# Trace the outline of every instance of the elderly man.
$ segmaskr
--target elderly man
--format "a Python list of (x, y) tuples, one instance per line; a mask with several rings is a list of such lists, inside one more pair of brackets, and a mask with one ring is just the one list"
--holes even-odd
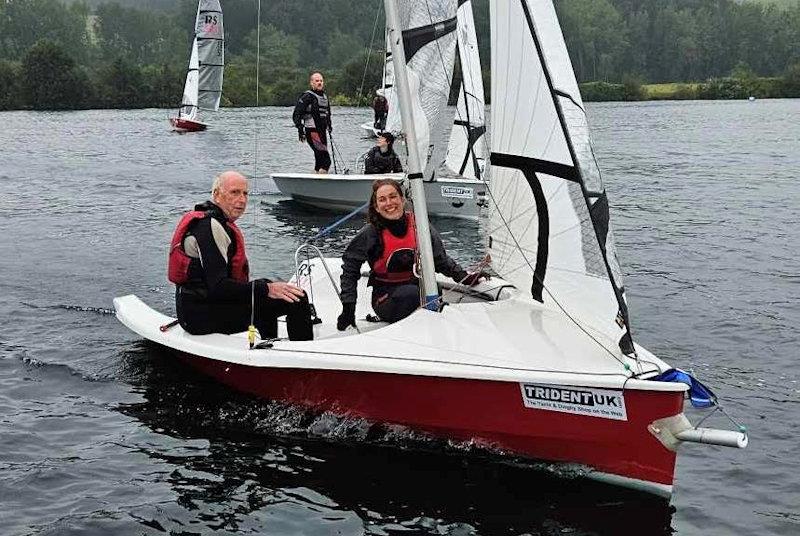
[(176, 285), (176, 306), (179, 323), (190, 334), (233, 333), (245, 331), (251, 323), (257, 328), (262, 338), (277, 338), (277, 317), (286, 315), (289, 338), (293, 340), (309, 340), (314, 338), (309, 303), (303, 290), (289, 283), (262, 279), (250, 280), (243, 235), (235, 223), (245, 211), (249, 192), (247, 178), (235, 171), (226, 171), (214, 179), (210, 201), (197, 205), (180, 220), (172, 239), (169, 257), (169, 280)]
[(314, 152), (315, 162), (314, 170), (318, 173), (327, 173), (332, 161), (328, 149), (328, 132), (332, 132), (331, 112), (328, 98), (324, 91), (324, 80), (322, 74), (314, 71), (310, 76), (309, 83), (311, 88), (301, 95), (295, 107), (293, 114), (293, 121), (298, 131), (300, 143), (307, 142)]

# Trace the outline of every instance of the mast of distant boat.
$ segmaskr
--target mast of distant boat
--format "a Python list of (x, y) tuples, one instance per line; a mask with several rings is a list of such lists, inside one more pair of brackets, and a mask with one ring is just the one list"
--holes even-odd
[(408, 152), (408, 175), (414, 207), (417, 238), (421, 263), (421, 272), (420, 277), (425, 298), (425, 308), (438, 311), (438, 288), (436, 284), (427, 208), (423, 180), (423, 173), (415, 129), (411, 96), (406, 68), (406, 58), (397, 8), (394, 0), (384, 0), (386, 16), (387, 35), (391, 48), (394, 71), (394, 83), (398, 97), (402, 124)]

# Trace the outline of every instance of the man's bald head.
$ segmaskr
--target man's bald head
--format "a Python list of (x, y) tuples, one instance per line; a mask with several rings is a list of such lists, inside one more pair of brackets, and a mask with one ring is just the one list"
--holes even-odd
[(312, 72), (309, 78), (309, 83), (312, 90), (321, 91), (324, 89), (324, 80), (323, 75), (319, 72)]
[(249, 191), (249, 187), (247, 179), (244, 175), (236, 171), (230, 170), (219, 174), (214, 180), (211, 193), (213, 202), (222, 209), (228, 219), (234, 221), (240, 217), (244, 212), (246, 208)]

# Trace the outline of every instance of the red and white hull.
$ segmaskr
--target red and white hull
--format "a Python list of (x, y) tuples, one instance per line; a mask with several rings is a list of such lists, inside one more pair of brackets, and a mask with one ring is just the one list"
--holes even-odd
[(192, 132), (203, 131), (207, 129), (208, 125), (202, 122), (185, 118), (174, 117), (170, 117), (169, 120), (174, 130), (181, 132)]
[(675, 452), (665, 447), (647, 428), (654, 421), (682, 413), (684, 395), (682, 391), (648, 391), (626, 390), (624, 396), (628, 421), (615, 421), (594, 417), (527, 408), (521, 402), (521, 383), (350, 371), (268, 368), (236, 364), (179, 353), (184, 362), (234, 389), (272, 400), (278, 400), (314, 409), (381, 423), (399, 424), (440, 438), (473, 442), (494, 450), (531, 459), (584, 465), (590, 470), (587, 476), (603, 480), (615, 480), (621, 484), (666, 496), (671, 493), (676, 456)]
[[(173, 350), (185, 363), (237, 390), (264, 398), (378, 423), (400, 425), (441, 438), (472, 443), (500, 453), (542, 461), (580, 464), (588, 477), (665, 496), (671, 495), (677, 448), (684, 440), (742, 447), (748, 443), (744, 433), (693, 428), (682, 412), (687, 385), (645, 379), (671, 367), (643, 348), (637, 347), (641, 362), (610, 351), (611, 343), (600, 347), (560, 311), (525, 297), (498, 277), (469, 289), (439, 279), (444, 298), (451, 303), (438, 313), (421, 309), (393, 325), (363, 319), (372, 312), (365, 276), (360, 279), (356, 312), (358, 330), (337, 331), (335, 323), (341, 307), (334, 284), (341, 272), (341, 261), (315, 259), (300, 263), (294, 281), (311, 295), (322, 323), (314, 325), (315, 341), (276, 340), (266, 348), (249, 349), (246, 334), (194, 336), (177, 326), (161, 330), (174, 319), (155, 311), (132, 295), (114, 299), (118, 319), (138, 335)], [(286, 337), (284, 326), (279, 323), (279, 335)]]

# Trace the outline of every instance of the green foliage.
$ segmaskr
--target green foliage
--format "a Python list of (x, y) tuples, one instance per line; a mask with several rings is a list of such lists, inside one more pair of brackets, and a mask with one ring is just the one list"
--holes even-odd
[(93, 23), (94, 36), (99, 47), (101, 56), (112, 61), (117, 58), (124, 58), (139, 65), (158, 64), (171, 61), (187, 53), (192, 37), (191, 26), (176, 25), (173, 19), (154, 12), (120, 7), (117, 3), (99, 5)]
[(100, 74), (100, 88), (98, 88), (100, 100), (103, 106), (109, 108), (139, 108), (146, 105), (145, 99), (146, 95), (143, 76), (139, 66), (123, 59), (119, 58), (104, 69)]
[(233, 106), (256, 106), (256, 66), (257, 46), (260, 41), (260, 48), (258, 52), (259, 78), (258, 105), (282, 105), (293, 104), (299, 94), (307, 84), (308, 71), (298, 67), (299, 50), (300, 46), (299, 39), (286, 33), (271, 25), (262, 25), (259, 32), (254, 28), (243, 40), (243, 48), (238, 55), (230, 57), (225, 75), (224, 95)]
[(640, 77), (628, 74), (623, 76), (622, 87), (623, 95), (623, 99), (627, 101), (638, 101), (646, 99), (646, 93), (643, 86), (643, 81)]
[(566, 2), (560, 2), (560, 21), (566, 38), (578, 80), (607, 80), (613, 77), (618, 70), (622, 52), (630, 46), (627, 37), (627, 30), (620, 14), (609, 0), (573, 0)]
[(365, 47), (364, 43), (354, 36), (337, 30), (330, 35), (327, 49), (328, 61), (328, 65), (335, 68), (341, 67), (356, 57), (362, 61), (364, 57), (363, 51)]
[(755, 72), (745, 62), (741, 61), (734, 67), (730, 74), (730, 78), (745, 80), (750, 80), (756, 78)]
[(800, 97), (800, 62), (788, 66), (783, 78), (784, 88), (784, 95), (788, 97)]
[(90, 101), (91, 91), (88, 81), (83, 72), (76, 68), (74, 60), (58, 45), (51, 41), (44, 40), (36, 43), (23, 58), (21, 72), (21, 97), (24, 104), (36, 110), (60, 110), (81, 108)]
[(161, 65), (147, 65), (141, 69), (142, 82), (144, 93), (143, 101), (142, 105), (146, 107), (153, 107), (164, 108), (177, 107), (181, 98), (185, 75), (184, 69), (179, 69), (175, 66), (165, 64)]
[(371, 103), (377, 89), (381, 87), (384, 61), (384, 53), (381, 49), (368, 52), (362, 50), (360, 55), (353, 57), (345, 64), (337, 78), (338, 91), (351, 97), (355, 104), (366, 105)]
[[(732, 98), (800, 95), (800, 0), (554, 0), (576, 75), (581, 85), (585, 100), (632, 100), (662, 98)], [(198, 0), (0, 0), (0, 109), (99, 106), (127, 107), (150, 106), (176, 106), (180, 98)], [(324, 72), (329, 93), (336, 103), (369, 103), (381, 81), (384, 16), (380, 0), (224, 0), (226, 37), (226, 65), (223, 105), (255, 106), (256, 26), (261, 21), (258, 104), (291, 105), (307, 86), (308, 72), (319, 69)], [(489, 0), (472, 0), (486, 89), (490, 88), (489, 57)], [(49, 73), (21, 60), (43, 55), (49, 61), (62, 60), (61, 74)], [(46, 40), (59, 49), (61, 56), (53, 49), (33, 49), (39, 40)], [(673, 86), (652, 82), (689, 81)]]
[(37, 41), (45, 39), (58, 44), (71, 57), (83, 63), (88, 57), (88, 10), (84, 4), (65, 5), (58, 0), (14, 0), (0, 2), (0, 59), (18, 61)]
[(260, 72), (260, 76), (268, 77), (277, 70), (288, 68), (294, 68), (298, 66), (299, 51), (300, 43), (297, 37), (291, 36), (271, 25), (261, 25), (260, 32), (254, 28), (245, 38), (241, 52), (228, 60), (229, 64), (249, 65), (255, 68), (258, 45), (260, 40), (260, 50), (258, 50), (258, 60)]
[(0, 60), (0, 110), (11, 110), (20, 108), (23, 105), (20, 97), (19, 80), (19, 72), (20, 68), (18, 64), (4, 60)]
[(624, 87), (620, 84), (614, 84), (606, 82), (589, 82), (580, 84), (580, 90), (582, 97), (585, 101), (603, 102), (608, 101), (620, 101), (624, 100)]

